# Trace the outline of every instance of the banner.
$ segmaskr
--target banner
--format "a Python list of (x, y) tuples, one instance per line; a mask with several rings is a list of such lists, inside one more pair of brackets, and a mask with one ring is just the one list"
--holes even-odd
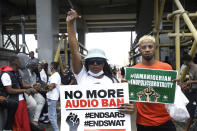
[(128, 83), (117, 83), (115, 84), (110, 84), (104, 85), (100, 84), (88, 85), (74, 85), (62, 86), (60, 87), (61, 109), (61, 131), (131, 131), (131, 124), (130, 115), (122, 113), (118, 110), (121, 110), (118, 108), (121, 103), (129, 103)]
[(132, 68), (126, 68), (126, 79), (128, 80), (129, 86), (129, 99), (132, 101), (136, 101), (162, 103), (174, 103), (174, 99), (176, 86), (176, 82), (172, 82), (172, 80), (176, 79), (177, 75), (177, 72), (172, 70), (173, 71), (167, 70), (156, 70), (150, 69)]

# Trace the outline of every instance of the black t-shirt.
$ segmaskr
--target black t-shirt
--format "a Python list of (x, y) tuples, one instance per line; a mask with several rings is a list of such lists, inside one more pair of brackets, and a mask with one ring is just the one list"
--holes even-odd
[(61, 82), (63, 85), (67, 85), (72, 81), (70, 80), (74, 79), (74, 74), (69, 70), (70, 71), (65, 72), (67, 73), (61, 74)]
[(123, 75), (124, 77), (125, 73), (125, 69), (123, 68), (121, 68), (121, 75)]

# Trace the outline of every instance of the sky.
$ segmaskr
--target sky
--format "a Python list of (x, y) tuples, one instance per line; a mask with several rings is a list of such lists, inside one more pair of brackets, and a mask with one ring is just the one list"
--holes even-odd
[[(33, 51), (36, 52), (37, 47), (37, 40), (36, 40), (34, 35), (30, 34), (32, 35), (28, 34), (26, 34), (25, 37), (26, 43), (29, 49), (29, 51)], [(21, 37), (19, 39), (21, 40), (19, 41), (21, 45), (22, 41), (22, 35), (18, 36)], [(38, 56), (37, 53), (35, 54), (36, 58)]]
[[(119, 66), (126, 66), (124, 65), (128, 64), (128, 54), (130, 49), (131, 37), (131, 32), (109, 32), (107, 33), (87, 33), (86, 36), (86, 48), (89, 50), (94, 48), (98, 48), (103, 50), (105, 52), (108, 59), (108, 63)], [(26, 42), (30, 51), (35, 51), (37, 47), (37, 42), (35, 39), (34, 35), (26, 35)], [(37, 57), (37, 54), (34, 55)], [(135, 37), (135, 33), (134, 35), (134, 39)], [(20, 43), (22, 43), (21, 41)]]
[(115, 32), (111, 33), (88, 33), (86, 36), (86, 48), (89, 50), (94, 48), (98, 48), (103, 50), (105, 52), (108, 59), (108, 63), (109, 63), (113, 65), (123, 66), (126, 64), (128, 64), (128, 54), (130, 49), (131, 33), (132, 32)]

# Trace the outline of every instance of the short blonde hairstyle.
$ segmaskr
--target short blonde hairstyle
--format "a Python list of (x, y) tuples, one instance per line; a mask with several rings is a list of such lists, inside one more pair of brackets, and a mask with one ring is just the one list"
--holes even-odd
[(147, 40), (149, 40), (152, 41), (155, 45), (155, 38), (153, 36), (149, 35), (145, 35), (143, 36), (139, 39), (139, 43), (140, 45), (143, 41)]

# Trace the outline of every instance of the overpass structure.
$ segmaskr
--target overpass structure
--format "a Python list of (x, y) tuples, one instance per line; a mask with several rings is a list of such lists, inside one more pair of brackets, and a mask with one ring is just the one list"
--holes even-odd
[[(85, 33), (98, 32), (136, 31), (137, 35), (133, 44), (132, 40), (133, 38), (131, 32), (131, 37), (130, 58), (129, 58), (131, 65), (140, 60), (138, 49), (139, 46), (138, 39), (145, 34), (155, 35), (157, 47), (156, 58), (162, 61), (168, 56), (170, 64), (173, 65), (176, 70), (180, 71), (180, 58), (185, 49), (189, 49), (190, 55), (194, 57), (197, 46), (197, 33), (196, 29), (197, 25), (197, 0), (0, 0), (0, 66), (7, 63), (6, 61), (9, 56), (14, 55), (20, 52), (28, 53), (28, 49), (25, 40), (25, 34), (34, 34), (38, 44), (38, 52), (40, 60), (45, 60), (50, 63), (56, 55), (54, 60), (57, 61), (60, 59), (61, 43), (65, 42), (65, 50), (62, 51), (65, 53), (65, 62), (69, 57), (69, 49), (68, 44), (66, 41), (66, 35), (58, 36), (62, 33), (66, 33), (66, 12), (72, 8), (76, 10), (83, 17), (77, 20), (76, 25), (76, 30), (78, 34), (78, 40), (80, 44), (80, 51), (83, 55), (85, 48)], [(23, 42), (19, 43), (19, 35), (22, 34)], [(120, 43), (120, 50), (123, 45), (125, 43)], [(186, 72), (185, 69), (182, 77), (182, 79)], [(136, 125), (133, 121), (132, 124)]]
[[(131, 64), (139, 55), (136, 49), (138, 48), (137, 42), (140, 37), (145, 34), (154, 34), (157, 39), (157, 44), (164, 43), (159, 49), (163, 52), (162, 47), (166, 46), (174, 49), (173, 43), (175, 43), (175, 40), (170, 40), (166, 33), (175, 32), (175, 21), (167, 19), (167, 15), (178, 9), (175, 3), (176, 0), (19, 0), (0, 0), (0, 48), (8, 48), (16, 51), (17, 53), (22, 51), (28, 53), (28, 51), (25, 45), (25, 34), (35, 34), (35, 37), (38, 41), (38, 52), (40, 60), (44, 59), (50, 62), (54, 58), (55, 50), (57, 49), (60, 33), (66, 33), (66, 12), (72, 8), (76, 10), (83, 17), (77, 20), (76, 25), (76, 30), (78, 34), (78, 40), (85, 48), (85, 34), (92, 32), (136, 31), (137, 37), (134, 43), (131, 42), (130, 57)], [(197, 0), (180, 0), (180, 1), (187, 12), (193, 12), (195, 16), (195, 13), (197, 5)], [(182, 32), (187, 33), (188, 29), (181, 20), (180, 22), (182, 30)], [(23, 34), (23, 43), (19, 43), (19, 34)], [(192, 17), (195, 26), (196, 17)], [(158, 59), (165, 59), (158, 54)]]

